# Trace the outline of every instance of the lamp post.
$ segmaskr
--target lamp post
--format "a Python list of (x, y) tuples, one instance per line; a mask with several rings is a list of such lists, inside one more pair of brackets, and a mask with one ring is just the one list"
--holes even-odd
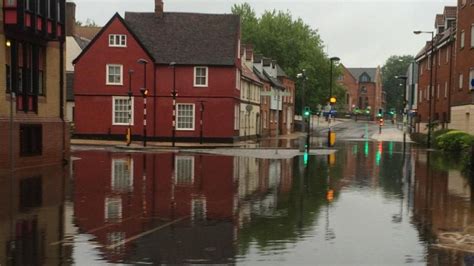
[(408, 120), (407, 101), (407, 81), (408, 77), (406, 76), (396, 76), (395, 78), (399, 79), (404, 81), (403, 86), (404, 90), (403, 97), (403, 138), (403, 146), (405, 150), (406, 142), (406, 127)]
[[(302, 88), (301, 107), (301, 117), (302, 121), (301, 125), (302, 129), (302, 133), (306, 133), (304, 117), (305, 115), (305, 83), (307, 78), (305, 69), (303, 69), (301, 73), (297, 74), (297, 78), (300, 79), (302, 79)], [(309, 146), (309, 142), (310, 141), (306, 140), (307, 143), (305, 144)], [(308, 133), (306, 134), (309, 134), (309, 130), (308, 128)], [(306, 139), (308, 139), (309, 136), (308, 135)]]
[(147, 79), (146, 69), (147, 67), (148, 61), (144, 59), (139, 59), (136, 63), (142, 64), (144, 68), (144, 81), (143, 86), (140, 90), (142, 94), (144, 103), (143, 125), (143, 146), (146, 147), (147, 145), (147, 100), (148, 90), (146, 89)]
[[(429, 105), (428, 126), (428, 130), (427, 145), (429, 150), (431, 148), (432, 126), (432, 101), (433, 79), (433, 69), (434, 53), (435, 49), (434, 38), (434, 31), (414, 31), (413, 33), (417, 35), (424, 33), (425, 34), (431, 34), (431, 44), (430, 42), (431, 47), (430, 51), (431, 55), (430, 66), (430, 80), (429, 85), (430, 83), (429, 94)], [(428, 50), (426, 50), (426, 58), (428, 58)]]
[(173, 117), (172, 126), (172, 147), (175, 147), (176, 137), (176, 100), (177, 96), (176, 85), (176, 62), (172, 62), (168, 65), (173, 68), (173, 86), (171, 94), (172, 96), (173, 101), (172, 103), (173, 107), (173, 111), (172, 113)]
[(132, 75), (134, 71), (131, 69), (128, 71), (129, 75), (129, 81), (128, 100), (128, 120), (127, 139), (127, 146), (131, 146), (130, 145), (132, 141), (132, 129), (131, 125), (132, 117), (132, 107), (131, 103), (132, 99)]
[(335, 97), (333, 97), (333, 93), (332, 88), (333, 84), (333, 64), (339, 62), (340, 60), (340, 58), (336, 57), (331, 57), (330, 60), (330, 70), (329, 89), (329, 95), (328, 100), (331, 106), (331, 110), (328, 115), (328, 147), (330, 147), (332, 146), (331, 139), (331, 133), (332, 135), (331, 129), (331, 125), (330, 127), (331, 121), (331, 113), (333, 109), (333, 105), (335, 104)]

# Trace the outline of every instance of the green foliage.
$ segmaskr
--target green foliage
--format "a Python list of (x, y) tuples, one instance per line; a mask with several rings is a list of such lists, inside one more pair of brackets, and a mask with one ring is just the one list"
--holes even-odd
[(99, 25), (93, 20), (89, 18), (87, 18), (85, 22), (82, 22), (78, 20), (75, 22), (76, 26), (83, 27), (99, 27)]
[(441, 129), (436, 131), (435, 130), (432, 134), (434, 135), (432, 135), (433, 139), (435, 139), (442, 135), (455, 130), (451, 129)]
[(413, 56), (409, 55), (403, 56), (391, 56), (386, 62), (382, 69), (382, 73), (383, 87), (387, 94), (387, 108), (394, 108), (397, 110), (403, 110), (403, 97), (404, 93), (403, 80), (397, 79), (396, 76), (405, 76), (408, 68), (410, 64), (414, 60)]
[(474, 136), (464, 132), (460, 131), (451, 131), (439, 136), (435, 140), (436, 146), (443, 151), (460, 154), (468, 150), (474, 143)]
[[(331, 65), (328, 57), (325, 53), (323, 43), (317, 31), (311, 28), (301, 19), (294, 19), (288, 11), (265, 11), (259, 18), (248, 3), (237, 4), (232, 7), (232, 13), (240, 15), (242, 23), (242, 42), (245, 43), (253, 44), (256, 52), (276, 60), (281, 67), (285, 70), (289, 77), (295, 80), (298, 73), (305, 69), (307, 78), (305, 85), (305, 95), (302, 95), (302, 89), (303, 83), (301, 79), (297, 81), (297, 90), (296, 109), (299, 114), (302, 109), (300, 105), (302, 97), (305, 97), (306, 105), (315, 110), (318, 104), (325, 105), (328, 100), (329, 94), (330, 72)], [(343, 106), (345, 97), (345, 90), (341, 86), (337, 85), (336, 79), (342, 72), (339, 67), (333, 65), (333, 93), (338, 99), (337, 107)]]
[(418, 144), (422, 145), (426, 145), (427, 143), (427, 134), (422, 133), (418, 133), (414, 132), (416, 133), (411, 133), (410, 136), (411, 140)]

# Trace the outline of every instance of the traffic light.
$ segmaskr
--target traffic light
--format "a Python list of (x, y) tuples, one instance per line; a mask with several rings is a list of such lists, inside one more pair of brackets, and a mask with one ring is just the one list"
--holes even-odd
[(328, 202), (332, 202), (334, 199), (334, 190), (329, 189), (327, 192), (326, 197), (328, 201)]
[(304, 115), (303, 113), (304, 117), (309, 117), (311, 115), (311, 111), (310, 107), (305, 107), (304, 110)]

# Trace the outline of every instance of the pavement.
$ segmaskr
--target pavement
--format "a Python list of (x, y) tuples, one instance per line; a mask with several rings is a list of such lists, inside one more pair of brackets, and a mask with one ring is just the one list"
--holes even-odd
[[(378, 141), (388, 141), (399, 142), (403, 142), (404, 135), (403, 131), (395, 127), (390, 127), (392, 128), (384, 128), (382, 129), (382, 133), (376, 133), (371, 136), (371, 139)], [(410, 138), (409, 134), (406, 134), (406, 141), (408, 142), (412, 142)]]

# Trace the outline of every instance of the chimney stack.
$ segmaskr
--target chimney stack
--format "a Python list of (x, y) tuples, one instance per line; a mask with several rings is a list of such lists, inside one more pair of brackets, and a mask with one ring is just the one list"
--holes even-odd
[(162, 17), (163, 15), (164, 9), (164, 5), (162, 0), (155, 0), (155, 13), (158, 17)]
[(253, 45), (251, 44), (247, 44), (246, 47), (246, 60), (248, 61), (252, 61), (253, 63)]
[(76, 10), (76, 5), (74, 2), (68, 1), (66, 3), (66, 11), (65, 9), (66, 15), (66, 35), (69, 36), (74, 36), (76, 32), (75, 31), (76, 16), (75, 18)]

